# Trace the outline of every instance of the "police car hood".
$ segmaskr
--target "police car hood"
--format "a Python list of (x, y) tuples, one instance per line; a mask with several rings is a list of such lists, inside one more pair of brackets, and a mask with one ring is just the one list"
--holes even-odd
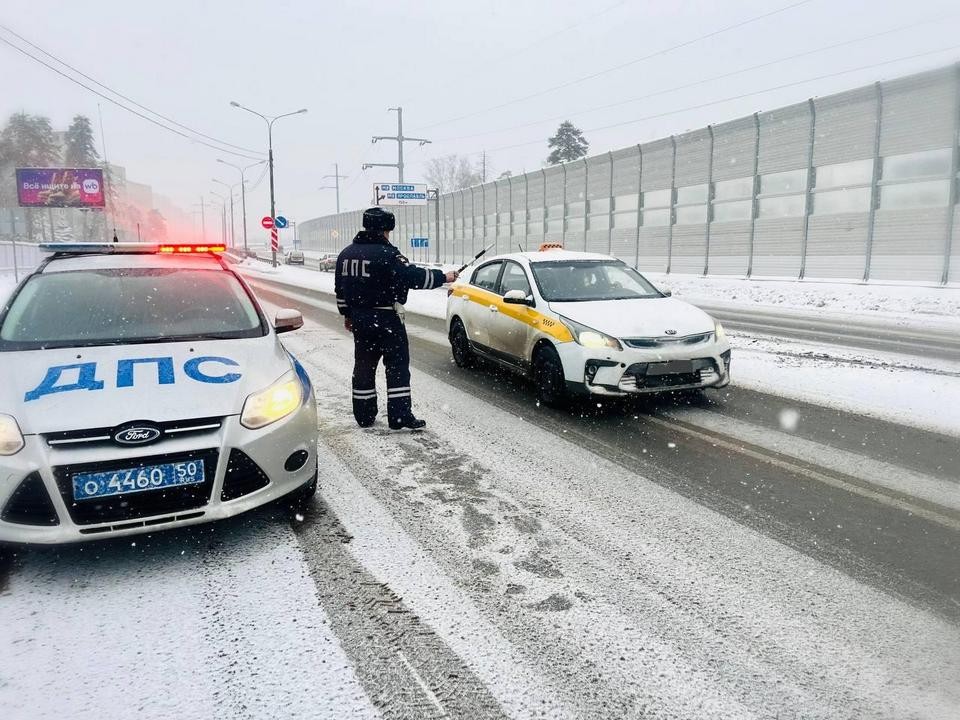
[(0, 412), (15, 416), (24, 435), (116, 426), (132, 420), (168, 421), (240, 414), (246, 396), (265, 388), (294, 366), (273, 335), (258, 338), (57, 349), (0, 353)]
[(551, 310), (574, 321), (617, 338), (650, 337), (661, 337), (668, 335), (682, 336), (714, 331), (714, 321), (707, 313), (688, 303), (674, 298), (656, 298), (576, 302), (550, 302)]

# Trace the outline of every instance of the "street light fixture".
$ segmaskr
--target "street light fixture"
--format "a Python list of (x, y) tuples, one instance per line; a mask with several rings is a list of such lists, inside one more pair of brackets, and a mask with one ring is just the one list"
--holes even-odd
[(241, 180), (240, 184), (241, 188), (242, 213), (244, 252), (248, 253), (247, 227), (247, 223), (245, 203), (245, 171), (263, 164), (267, 161), (263, 160), (245, 167), (239, 166), (221, 159), (217, 159), (217, 162), (234, 168), (239, 171)]
[[(270, 218), (276, 218), (275, 197), (274, 168), (272, 142), (272, 131), (273, 123), (282, 118), (305, 113), (307, 112), (306, 107), (296, 111), (275, 116), (268, 116), (258, 112), (240, 104), (235, 101), (230, 101), (230, 106), (244, 110), (259, 117), (264, 120), (268, 128), (268, 156), (270, 188)], [(277, 267), (277, 258), (276, 251), (272, 249), (272, 263), (273, 267)]]

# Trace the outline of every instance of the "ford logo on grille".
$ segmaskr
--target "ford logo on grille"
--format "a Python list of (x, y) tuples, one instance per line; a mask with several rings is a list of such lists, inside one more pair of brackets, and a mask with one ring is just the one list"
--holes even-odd
[(120, 429), (114, 433), (113, 438), (116, 443), (123, 445), (141, 445), (150, 443), (156, 441), (162, 434), (161, 429), (154, 425), (145, 423), (138, 423)]
[(665, 332), (666, 335), (675, 335), (677, 334), (677, 330), (675, 329), (666, 329)]

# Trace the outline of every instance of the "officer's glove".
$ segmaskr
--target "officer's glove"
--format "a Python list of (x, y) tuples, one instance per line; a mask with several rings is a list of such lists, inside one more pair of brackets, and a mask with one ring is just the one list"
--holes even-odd
[(351, 332), (352, 334), (352, 322), (350, 318), (349, 317), (345, 317), (344, 322), (344, 326), (347, 332)]

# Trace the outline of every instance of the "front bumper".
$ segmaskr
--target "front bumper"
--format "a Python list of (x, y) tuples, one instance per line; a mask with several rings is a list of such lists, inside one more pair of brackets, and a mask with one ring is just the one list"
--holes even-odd
[[(626, 347), (622, 350), (588, 348), (574, 342), (560, 343), (556, 348), (562, 362), (567, 386), (578, 392), (601, 396), (620, 397), (699, 388), (721, 388), (730, 383), (730, 343), (711, 340), (697, 345), (643, 349)], [(691, 362), (692, 367), (673, 372), (671, 367)]]
[[(153, 444), (136, 448), (102, 445), (50, 446), (44, 436), (27, 435), (25, 448), (13, 456), (0, 458), (0, 527), (0, 542), (36, 544), (60, 544), (113, 536), (125, 536), (202, 523), (233, 516), (274, 501), (309, 483), (317, 475), (317, 419), (315, 399), (311, 393), (297, 412), (263, 429), (249, 430), (240, 425), (239, 416), (226, 416), (218, 428), (179, 437), (175, 435)], [(158, 457), (171, 462), (186, 458), (203, 459), (209, 480), (202, 486), (194, 486), (191, 493), (156, 490), (95, 500), (73, 501), (69, 477), (76, 467), (134, 467), (140, 464), (153, 464)], [(39, 501), (47, 501), (54, 516), (43, 521)], [(295, 463), (287, 463), (296, 452), (301, 463), (291, 470)]]

